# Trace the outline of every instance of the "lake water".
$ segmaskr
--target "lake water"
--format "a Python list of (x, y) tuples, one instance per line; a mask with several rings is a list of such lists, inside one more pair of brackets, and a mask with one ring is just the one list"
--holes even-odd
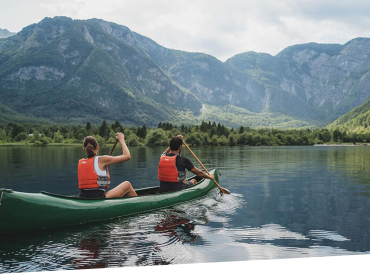
[[(230, 191), (232, 195), (220, 195), (216, 189), (203, 198), (162, 210), (104, 222), (2, 237), (6, 242), (0, 242), (0, 273), (72, 269), (194, 263), (218, 262), (362, 254), (370, 252), (370, 147), (239, 147), (194, 147), (193, 151), (209, 170), (215, 168), (221, 172), (220, 185)], [(0, 147), (1, 187), (26, 192), (46, 191), (68, 195), (77, 194), (77, 161), (85, 155), (81, 147)], [(132, 159), (120, 165), (111, 166), (112, 187), (127, 179), (137, 188), (157, 185), (157, 166), (160, 154), (165, 148), (130, 147)], [(101, 154), (109, 154), (109, 147), (101, 147)], [(185, 149), (184, 155), (195, 161)], [(114, 154), (119, 154), (118, 146)]]

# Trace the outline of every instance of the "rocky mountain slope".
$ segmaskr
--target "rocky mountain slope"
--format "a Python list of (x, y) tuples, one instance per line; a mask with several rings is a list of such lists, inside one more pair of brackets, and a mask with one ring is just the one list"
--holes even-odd
[(313, 43), (288, 47), (276, 56), (263, 53), (247, 52), (235, 56), (222, 63), (215, 58), (204, 54), (189, 53), (165, 49), (148, 38), (135, 34), (142, 47), (159, 66), (171, 76), (177, 83), (193, 92), (204, 102), (217, 106), (234, 105), (256, 113), (280, 113), (313, 123), (325, 123), (330, 122), (367, 100), (370, 94), (369, 88), (370, 84), (370, 39), (362, 38), (355, 39), (344, 45), (330, 44), (319, 44)]
[(16, 35), (0, 41), (0, 103), (22, 115), (54, 121), (73, 122), (111, 120), (119, 120), (126, 124), (157, 124), (158, 120), (169, 119), (177, 116), (179, 112), (188, 111), (195, 115), (199, 113), (202, 105), (196, 96), (173, 82), (140, 48), (128, 28), (99, 20), (78, 21), (63, 17), (51, 19), (47, 18), (39, 23), (26, 27)]

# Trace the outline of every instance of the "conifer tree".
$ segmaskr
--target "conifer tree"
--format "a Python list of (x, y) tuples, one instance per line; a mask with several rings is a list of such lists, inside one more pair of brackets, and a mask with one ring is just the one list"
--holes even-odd
[(99, 133), (100, 136), (107, 140), (108, 134), (108, 127), (105, 120), (104, 120), (100, 128)]

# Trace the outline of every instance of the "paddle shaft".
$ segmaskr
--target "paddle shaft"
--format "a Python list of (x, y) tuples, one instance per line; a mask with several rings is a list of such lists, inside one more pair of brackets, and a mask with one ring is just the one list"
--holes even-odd
[[(209, 175), (210, 175), (209, 171), (206, 168), (197, 157), (192, 151), (183, 139), (182, 141), (185, 146), (197, 161), (207, 173)], [(212, 181), (214, 181), (222, 193), (230, 194), (231, 193), (227, 190), (221, 187), (215, 179)]]
[(109, 156), (111, 156), (118, 142), (118, 140), (117, 138), (109, 154)]

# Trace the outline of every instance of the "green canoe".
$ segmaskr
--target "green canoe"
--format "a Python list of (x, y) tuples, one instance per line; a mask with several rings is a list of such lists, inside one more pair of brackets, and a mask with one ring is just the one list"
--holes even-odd
[[(166, 193), (158, 193), (159, 187), (153, 187), (136, 190), (138, 195), (137, 197), (106, 199), (87, 199), (69, 196), (64, 196), (52, 194), (44, 192), (34, 194), (30, 193), (17, 192), (9, 189), (0, 189), (0, 233), (19, 232), (49, 228), (61, 226), (73, 225), (131, 215), (137, 213), (143, 212), (166, 207), (201, 197), (205, 195), (212, 189), (216, 187), (214, 181), (207, 179), (202, 179), (194, 186), (183, 190)], [(213, 170), (209, 173), (214, 174), (216, 181), (218, 181), (218, 172)]]

